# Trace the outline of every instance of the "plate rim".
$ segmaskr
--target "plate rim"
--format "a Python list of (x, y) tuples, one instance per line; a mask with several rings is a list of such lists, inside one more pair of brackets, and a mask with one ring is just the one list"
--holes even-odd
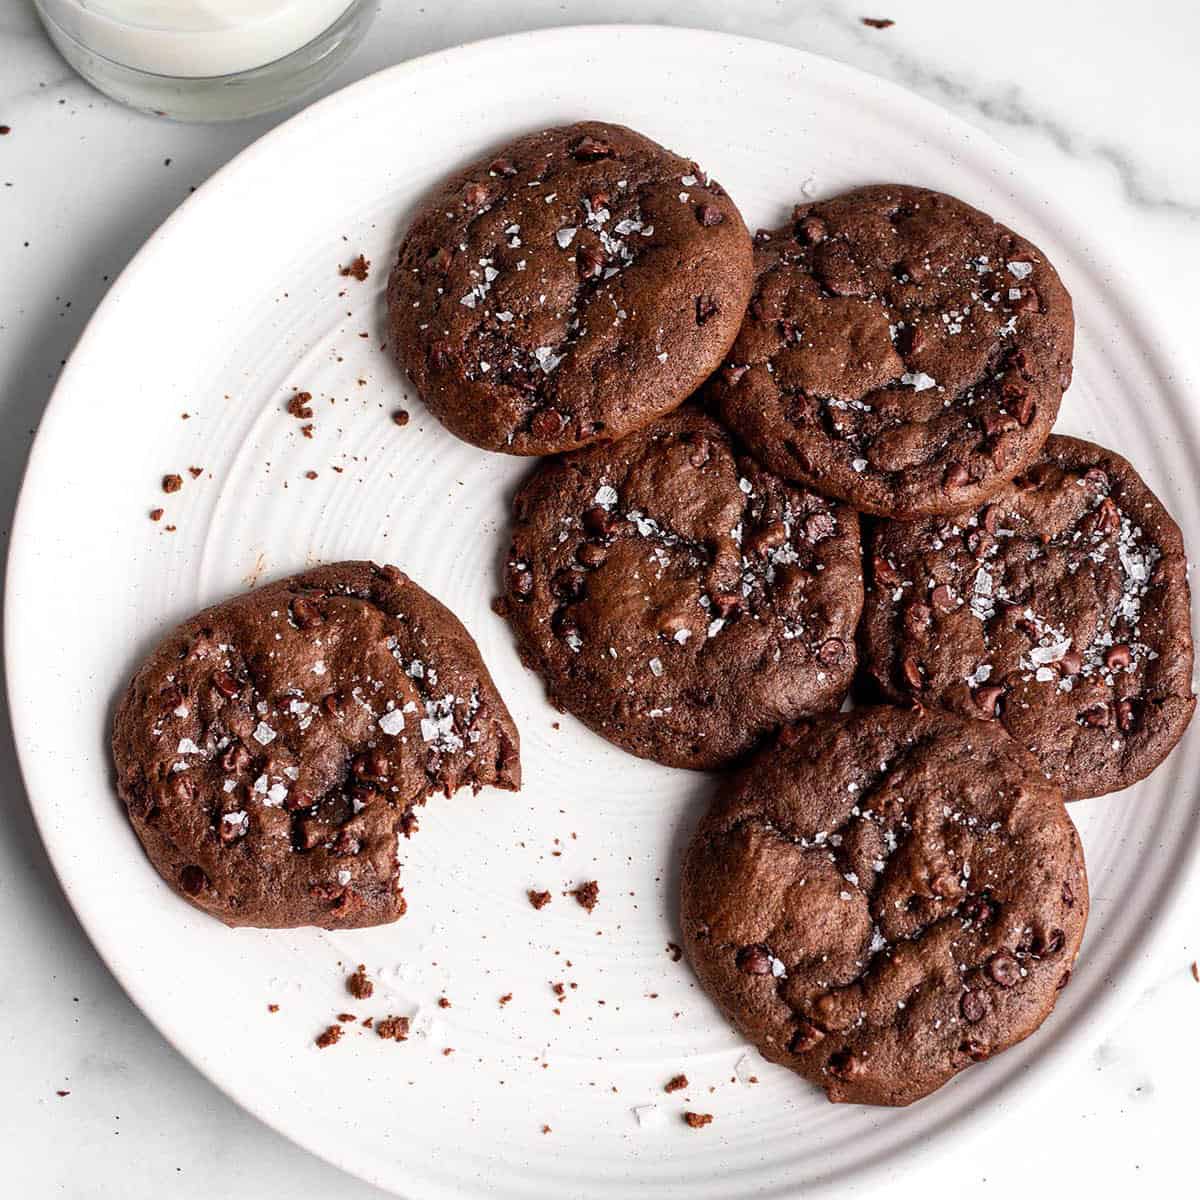
[[(137, 1008), (176, 1051), (235, 1104), (287, 1140), (350, 1175), (397, 1196), (415, 1200), (409, 1182), (387, 1178), (368, 1165), (337, 1153), (336, 1138), (323, 1141), (278, 1115), (227, 1077), (220, 1062), (186, 1037), (186, 1022), (172, 1022), (170, 1010), (156, 1005), (152, 985), (121, 960), (120, 945), (76, 897), (59, 863), (56, 834), (36, 796), (42, 773), (19, 701), (28, 672), (15, 631), (21, 615), (12, 584), (23, 564), (33, 491), (49, 465), (51, 435), (67, 418), (66, 403), (111, 311), (130, 293), (160, 247), (190, 215), (252, 163), (272, 152), (276, 144), (396, 79), (446, 67), (465, 55), (496, 55), (512, 48), (598, 37), (699, 41), (785, 56), (860, 85), (878, 96), (892, 96), (935, 120), (970, 134), (991, 160), (1016, 172), (1023, 160), (979, 125), (903, 85), (828, 55), (775, 41), (696, 26), (614, 22), (550, 26), (459, 43), (387, 66), (343, 86), (269, 129), (221, 166), (162, 221), (123, 268), (85, 324), (47, 400), (22, 473), (5, 562), (3, 614), (4, 683), (20, 775), (38, 833), (58, 885), (100, 959)], [(1114, 1026), (1134, 1002), (1199, 866), (1200, 822), (1173, 848), (1172, 865), (1148, 922), (1126, 940), (1121, 977), (1098, 993), (1072, 1024), (1043, 1033), (1045, 1053), (1029, 1070), (1008, 1076), (991, 1094), (992, 1100), (1010, 1096), (1018, 1082), (1024, 1091), (1043, 1090), (1082, 1056), (1090, 1040)], [(1152, 374), (1175, 380), (1177, 388), (1196, 376), (1192, 356), (1178, 340), (1167, 345), (1156, 317), (1165, 307), (1109, 250), (1084, 238), (1080, 221), (1067, 210), (1073, 190), (1062, 194), (1032, 193), (1050, 225), (1080, 248), (1090, 270), (1109, 279), (1122, 322), (1137, 334), (1137, 353), (1148, 360)], [(920, 1142), (911, 1141), (895, 1149), (884, 1147), (841, 1177), (824, 1176), (805, 1185), (809, 1192), (825, 1191), (843, 1179), (865, 1184), (919, 1151)], [(940, 1137), (953, 1130), (978, 1133), (993, 1105), (976, 1104), (944, 1117), (928, 1134)], [(1200, 431), (1195, 413), (1179, 413), (1199, 447)]]

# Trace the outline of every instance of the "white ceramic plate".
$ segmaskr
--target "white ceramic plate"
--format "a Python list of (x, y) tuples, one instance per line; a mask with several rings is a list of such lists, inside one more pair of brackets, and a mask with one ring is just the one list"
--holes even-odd
[[(63, 887), (99, 950), (137, 1003), (197, 1066), (262, 1119), (329, 1160), (410, 1198), (781, 1195), (871, 1169), (985, 1108), (1004, 1089), (1058, 1063), (1129, 987), (1149, 932), (1179, 881), (1198, 827), (1196, 735), (1134, 792), (1077, 805), (1094, 892), (1091, 923), (1075, 979), (1041, 1034), (904, 1112), (835, 1107), (798, 1079), (757, 1059), (735, 1071), (745, 1049), (672, 957), (678, 853), (712, 788), (709, 778), (639, 763), (546, 705), (538, 680), (520, 668), (507, 627), (491, 612), (510, 493), (530, 464), (477, 451), (443, 432), (405, 388), (380, 345), (386, 267), (415, 203), (449, 168), (519, 131), (591, 116), (628, 123), (699, 161), (729, 188), (751, 226), (778, 224), (799, 199), (882, 179), (919, 183), (953, 192), (1022, 230), (1052, 257), (1077, 301), (1077, 369), (1060, 426), (1125, 450), (1197, 543), (1200, 537), (1196, 420), (1175, 388), (1143, 301), (1094, 261), (1085, 234), (1027, 186), (1017, 163), (982, 134), (906, 92), (832, 62), (776, 46), (708, 33), (611, 27), (542, 32), (456, 49), (385, 71), (315, 106), (250, 148), (181, 207), (115, 284), (65, 369), (35, 445), (16, 524), (8, 574), (7, 647), (12, 713), (32, 804)], [(175, 620), (254, 581), (349, 556), (396, 562), (455, 610), (473, 632), (523, 731), (525, 791), (432, 800), (405, 855), (409, 914), (395, 926), (353, 933), (230, 931), (176, 899), (148, 866), (115, 798), (106, 743), (112, 706), (133, 667)], [(356, 1031), (328, 1051), (314, 1049), (313, 1035), (343, 1010), (433, 1014), (434, 1026), (401, 1046)], [(381, 981), (371, 1003), (350, 1001), (341, 966), (363, 961)], [(315, 437), (307, 441), (282, 405), (294, 386), (314, 393)], [(601, 882), (601, 904), (590, 917), (560, 891), (591, 877)], [(336, 273), (361, 249), (375, 265), (365, 285)], [(685, 1106), (717, 1116), (700, 1134), (679, 1120)], [(524, 896), (531, 885), (555, 891), (554, 904), (536, 913)], [(183, 492), (163, 498), (157, 484), (166, 470), (185, 475)], [(668, 1098), (661, 1084), (682, 1070), (692, 1089)], [(403, 403), (415, 419), (399, 430), (388, 415)], [(573, 984), (559, 1003), (550, 983)]]

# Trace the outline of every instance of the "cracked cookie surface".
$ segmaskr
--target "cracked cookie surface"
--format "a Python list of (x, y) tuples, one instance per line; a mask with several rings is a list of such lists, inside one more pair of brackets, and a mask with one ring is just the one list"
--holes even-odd
[(862, 636), (865, 669), (890, 699), (926, 702), (999, 723), (1032, 752), (1071, 800), (1126, 788), (1155, 769), (1181, 737), (1193, 713), (1190, 602), (1184, 547), (1178, 526), (1124, 458), (1089, 442), (1057, 435), (1048, 440), (1037, 463), (981, 508), (952, 517), (873, 525)]
[(779, 479), (736, 450), (727, 432), (690, 404), (613, 445), (589, 448), (541, 465), (517, 492), (503, 603), (525, 664), (542, 675), (551, 700), (627, 751), (670, 765), (703, 768), (720, 766), (745, 753), (762, 735), (791, 720), (840, 706), (856, 666), (855, 629), (861, 609), (862, 587), (858, 517), (850, 508)]
[(416, 830), (415, 808), (437, 790), (449, 795), (461, 786), (519, 788), (519, 735), (468, 633), (453, 614), (395, 568), (351, 561), (314, 569), (212, 606), (169, 633), (134, 676), (116, 713), (112, 743), (119, 795), (153, 865), (176, 893), (230, 925), (360, 927), (393, 921), (404, 913), (396, 838)]
[(1032, 461), (1055, 421), (1063, 392), (1070, 381), (1074, 326), (1071, 301), (1055, 271), (1036, 247), (976, 209), (939, 192), (901, 185), (877, 185), (797, 207), (791, 225), (756, 235), (756, 284), (745, 322), (723, 368), (708, 385), (711, 399), (756, 456), (776, 472), (848, 501), (861, 512), (897, 517), (956, 511), (983, 500)]
[(824, 718), (788, 729), (725, 784), (686, 851), (682, 882), (682, 929), (690, 960), (708, 994), (761, 1053), (822, 1087), (832, 1101), (904, 1106), (930, 1093), (965, 1067), (1001, 1052), (1038, 1029), (1068, 981), (1087, 921), (1088, 895), (1082, 850), (1057, 788), (1041, 776), (1032, 757), (996, 726), (970, 721), (948, 713), (875, 708)]
[(549, 454), (624, 435), (681, 404), (721, 362), (738, 331), (749, 295), (752, 273), (751, 239), (731, 198), (698, 167), (624, 126), (587, 122), (528, 135), (464, 168), (445, 183), (415, 219), (404, 240), (388, 286), (389, 327), (394, 352), (428, 407), (456, 435), (486, 449), (524, 455)]

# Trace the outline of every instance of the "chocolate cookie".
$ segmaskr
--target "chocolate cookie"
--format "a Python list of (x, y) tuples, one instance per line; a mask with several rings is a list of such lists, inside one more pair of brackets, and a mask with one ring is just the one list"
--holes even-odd
[(855, 665), (854, 633), (863, 600), (858, 519), (852, 509), (782, 481), (736, 451), (724, 429), (688, 405), (616, 444), (590, 448), (542, 465), (517, 493), (504, 603), (525, 663), (542, 675), (552, 701), (632, 753), (674, 766), (709, 768), (726, 763), (748, 750), (762, 734), (794, 718), (837, 708), (845, 696)]
[(416, 218), (405, 239), (388, 285), (390, 336), (397, 357), (432, 412), (456, 435), (486, 449), (522, 455), (548, 454), (623, 435), (676, 407), (720, 364), (738, 331), (750, 292), (753, 247), (734, 202), (700, 168), (624, 126), (587, 122), (528, 135), (472, 164), (446, 182)]
[(970, 1064), (996, 1055), (1031, 1034), (1049, 1014), (1071, 974), (1089, 909), (1082, 849), (1057, 787), (1043, 779), (1034, 760), (998, 727), (946, 713), (865, 708), (792, 728), (729, 780), (686, 851), (682, 885), (682, 929), (687, 952), (705, 990), (761, 1053), (824, 1088), (830, 1100), (901, 1106), (927, 1095)]
[(987, 720), (997, 719), (1034, 754), (1071, 800), (1126, 788), (1152, 771), (1181, 737), (1193, 713), (1190, 607), (1184, 548), (1178, 527), (1124, 458), (1085, 441), (1052, 435), (1035, 466), (1000, 491), (985, 508), (951, 517), (880, 523), (873, 528), (869, 587), (862, 630), (866, 669), (890, 699), (935, 704)]
[(945, 194), (907, 186), (882, 184), (796, 208), (791, 225), (756, 237), (757, 280), (749, 311), (725, 367), (711, 383), (712, 396), (727, 421), (768, 468), (850, 502), (861, 511), (895, 517), (955, 511), (983, 501), (1033, 460), (1053, 424), (1070, 377), (1074, 327), (1071, 301), (1054, 270), (1037, 248), (984, 214)]
[(177, 893), (230, 925), (358, 927), (394, 921), (406, 908), (398, 881), (397, 836), (416, 829), (414, 808), (436, 790), (449, 794), (461, 786), (519, 788), (519, 735), (468, 633), (454, 615), (395, 568), (349, 561), (311, 570), (211, 607), (183, 623), (165, 639), (136, 673), (117, 711), (112, 742), (119, 792), (134, 828), (156, 869)]

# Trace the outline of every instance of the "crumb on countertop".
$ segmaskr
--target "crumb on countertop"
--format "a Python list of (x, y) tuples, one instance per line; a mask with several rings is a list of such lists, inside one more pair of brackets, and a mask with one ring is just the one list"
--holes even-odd
[(349, 993), (357, 999), (367, 999), (371, 997), (374, 991), (374, 984), (367, 975), (365, 965), (360, 963), (355, 971), (347, 977), (346, 985)]
[(664, 1091), (669, 1094), (688, 1087), (688, 1080), (686, 1074), (678, 1074), (670, 1079), (664, 1086)]
[(380, 1038), (401, 1041), (407, 1040), (410, 1026), (410, 1018), (402, 1016), (390, 1016), (379, 1021), (375, 1026), (375, 1031)]
[(351, 263), (345, 266), (339, 266), (339, 275), (343, 277), (349, 277), (361, 282), (368, 278), (370, 263), (361, 252)]
[(598, 882), (593, 880), (579, 885), (572, 893), (579, 904), (589, 912), (593, 911), (598, 902), (599, 890)]
[(540, 910), (551, 902), (552, 897), (550, 891), (542, 891), (531, 889), (527, 892), (530, 903), (535, 910)]
[(324, 1049), (337, 1043), (341, 1038), (343, 1031), (341, 1026), (336, 1024), (331, 1024), (314, 1040), (318, 1048)]
[(684, 1119), (688, 1126), (694, 1129), (701, 1128), (711, 1123), (714, 1119), (712, 1115), (707, 1113), (702, 1114), (688, 1111), (684, 1113)]

